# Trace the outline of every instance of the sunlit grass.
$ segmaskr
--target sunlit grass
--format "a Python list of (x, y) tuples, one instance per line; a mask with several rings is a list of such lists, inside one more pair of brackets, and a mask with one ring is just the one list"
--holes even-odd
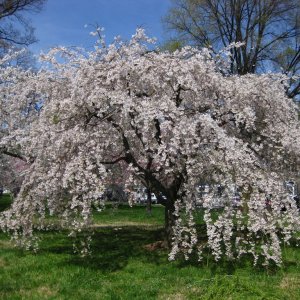
[(151, 215), (146, 211), (146, 207), (143, 205), (136, 205), (131, 207), (127, 204), (121, 204), (117, 205), (113, 204), (110, 204), (105, 207), (103, 211), (94, 213), (94, 221), (95, 225), (111, 225), (115, 226), (120, 225), (139, 225), (152, 226), (150, 225), (162, 226), (164, 222), (164, 208), (160, 205), (153, 205), (152, 208)]

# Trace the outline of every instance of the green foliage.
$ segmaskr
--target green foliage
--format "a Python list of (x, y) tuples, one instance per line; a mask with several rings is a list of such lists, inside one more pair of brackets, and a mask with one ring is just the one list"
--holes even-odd
[(53, 124), (58, 124), (59, 122), (59, 116), (57, 115), (53, 115), (52, 120)]
[(174, 51), (179, 50), (186, 45), (185, 44), (183, 41), (177, 40), (168, 40), (170, 41), (166, 41), (163, 45), (161, 45), (160, 49), (163, 51), (176, 52)]
[(6, 210), (8, 207), (9, 209), (9, 207), (11, 203), (11, 196), (7, 194), (6, 194), (2, 196), (0, 196), (0, 212)]

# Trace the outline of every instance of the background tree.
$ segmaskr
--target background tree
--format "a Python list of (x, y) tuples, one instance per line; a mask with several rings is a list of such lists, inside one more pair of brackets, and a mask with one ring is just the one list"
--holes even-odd
[(39, 12), (46, 0), (2, 0), (0, 3), (0, 47), (3, 49), (11, 48), (13, 46), (21, 47), (28, 46), (36, 41), (34, 34), (34, 29), (31, 25), (30, 21), (25, 14), (33, 12)]
[[(273, 69), (277, 70), (282, 69), (283, 73), (288, 73), (292, 75), (298, 74), (300, 62), (300, 49), (299, 45), (300, 31), (299, 12), (300, 14), (300, 5), (298, 0), (172, 0), (173, 4), (163, 21), (167, 29), (175, 33), (174, 38), (186, 44), (191, 44), (198, 47), (210, 47), (216, 54), (221, 49), (227, 47), (232, 43), (243, 42), (242, 46), (238, 48), (231, 48), (231, 63), (230, 72), (234, 74), (259, 73)], [(289, 97), (293, 97), (300, 93), (300, 81), (293, 79), (288, 93)]]
[[(46, 0), (2, 0), (0, 3), (0, 57), (4, 60), (0, 63), (6, 62), (24, 69), (33, 68), (35, 64), (35, 60), (29, 50), (24, 48), (37, 41), (34, 35), (34, 30), (28, 17), (30, 13), (35, 13), (39, 12)], [(1, 184), (10, 189), (15, 195), (21, 185), (23, 176), (19, 176), (19, 166), (25, 163), (19, 146), (15, 147), (10, 146), (0, 147), (0, 156), (1, 164), (0, 168), (2, 176)], [(6, 97), (4, 92), (0, 101), (0, 139), (3, 140), (10, 134), (13, 129), (19, 128), (20, 131), (27, 130), (33, 114), (33, 103), (23, 103), (15, 113), (20, 115), (15, 115), (13, 124), (7, 117), (11, 112), (11, 107), (6, 101)], [(13, 79), (8, 76), (0, 77), (0, 85), (6, 85)], [(6, 60), (5, 55), (10, 52), (18, 52), (18, 54), (14, 55), (14, 59)], [(21, 47), (24, 50), (20, 51)]]
[(29, 166), (25, 161), (8, 155), (1, 155), (0, 158), (0, 187), (5, 187), (5, 189), (9, 190), (12, 196), (16, 197), (21, 187), (24, 177), (24, 175), (26, 171)]

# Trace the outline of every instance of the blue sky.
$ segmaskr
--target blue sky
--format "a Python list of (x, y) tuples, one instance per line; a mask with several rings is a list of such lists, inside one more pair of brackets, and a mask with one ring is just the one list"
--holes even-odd
[(125, 39), (129, 39), (134, 32), (136, 27), (141, 26), (145, 28), (148, 35), (157, 37), (158, 41), (162, 41), (164, 37), (161, 21), (161, 17), (165, 15), (170, 4), (170, 0), (71, 0), (48, 0), (42, 12), (31, 16), (33, 25), (36, 29), (36, 36), (40, 41), (29, 48), (36, 54), (42, 50), (47, 51), (50, 47), (59, 45), (70, 46), (82, 46), (86, 48), (92, 48), (96, 39), (88, 34), (94, 28), (90, 26), (84, 28), (84, 24), (99, 25), (105, 28), (105, 34), (107, 42), (111, 42), (114, 36), (120, 35)]

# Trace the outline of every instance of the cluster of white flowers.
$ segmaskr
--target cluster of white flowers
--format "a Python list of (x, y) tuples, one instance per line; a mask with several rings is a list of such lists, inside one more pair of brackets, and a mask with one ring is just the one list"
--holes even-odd
[[(13, 232), (16, 237), (32, 237), (34, 227), (45, 228), (43, 221), (37, 224), (36, 219), (42, 220), (48, 212), (59, 217), (63, 223), (76, 231), (88, 228), (91, 223), (93, 202), (99, 202), (113, 165), (120, 165), (119, 170), (126, 174), (126, 186), (129, 191), (137, 181), (150, 187), (157, 197), (163, 197), (166, 209), (166, 230), (172, 248), (170, 258), (175, 258), (178, 253), (183, 253), (187, 259), (194, 250), (201, 256), (205, 248), (209, 248), (217, 260), (224, 256), (235, 258), (245, 254), (252, 254), (256, 262), (262, 256), (266, 263), (273, 261), (279, 265), (281, 261), (281, 239), (290, 240), (299, 229), (299, 211), (284, 189), (283, 183), (287, 175), (296, 177), (300, 147), (298, 112), (295, 104), (286, 97), (281, 81), (286, 80), (269, 74), (263, 75), (228, 76), (218, 71), (219, 67), (207, 49), (201, 50), (188, 47), (174, 53), (149, 51), (146, 46), (154, 41), (147, 37), (142, 29), (138, 29), (130, 42), (124, 44), (117, 38), (112, 45), (100, 47), (89, 53), (61, 48), (55, 48), (41, 58), (49, 64), (36, 73), (3, 66), (0, 70), (0, 115), (3, 133), (0, 144), (1, 149), (19, 149), (31, 165), (20, 192), (11, 209), (3, 214), (0, 220), (0, 228)], [(223, 193), (225, 207), (216, 215), (210, 203), (214, 200), (212, 195), (206, 195), (203, 204), (207, 235), (206, 239), (199, 239), (194, 220), (195, 203), (198, 197), (196, 187), (201, 182), (220, 184), (225, 187), (233, 184), (240, 190), (241, 202), (239, 208), (233, 207), (228, 191)], [(29, 108), (36, 103), (43, 107), (38, 111)], [(268, 197), (272, 200), (269, 206), (265, 204)]]

